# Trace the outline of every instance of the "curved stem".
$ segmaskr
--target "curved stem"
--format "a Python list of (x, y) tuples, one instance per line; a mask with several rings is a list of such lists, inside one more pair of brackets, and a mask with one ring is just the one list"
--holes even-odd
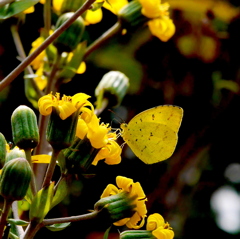
[(45, 187), (49, 185), (51, 181), (54, 171), (56, 165), (56, 161), (59, 153), (60, 153), (61, 150), (57, 150), (53, 149), (51, 160), (48, 166), (46, 174), (44, 179), (43, 186), (41, 187)]
[(61, 33), (65, 31), (75, 20), (87, 10), (90, 8), (92, 3), (96, 1), (97, 0), (87, 0), (72, 16), (71, 18), (70, 18), (66, 21), (51, 35), (31, 54), (22, 61), (13, 71), (0, 82), (0, 91), (1, 91), (8, 85), (25, 69), (41, 52), (58, 37), (59, 37)]
[(2, 238), (4, 230), (7, 220), (9, 211), (10, 211), (12, 202), (14, 201), (11, 200), (7, 200), (5, 197), (4, 200), (4, 204), (2, 212), (0, 219), (0, 239)]
[(118, 22), (116, 23), (102, 35), (89, 46), (86, 50), (85, 55), (84, 53), (84, 58), (86, 58), (95, 50), (105, 43), (112, 37), (115, 35), (120, 33), (122, 29), (122, 27), (120, 23)]
[(93, 212), (86, 214), (76, 216), (64, 217), (60, 218), (46, 219), (42, 221), (44, 222), (42, 222), (44, 226), (60, 223), (70, 222), (74, 222), (79, 221), (92, 219), (96, 218), (99, 212), (100, 211), (93, 211)]

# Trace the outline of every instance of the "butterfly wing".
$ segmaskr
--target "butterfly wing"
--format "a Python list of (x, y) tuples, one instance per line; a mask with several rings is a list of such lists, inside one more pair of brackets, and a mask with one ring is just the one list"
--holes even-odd
[(176, 133), (170, 128), (168, 126), (153, 122), (142, 122), (142, 123), (133, 128), (129, 127), (124, 131), (123, 138), (128, 145), (137, 157), (147, 164), (151, 164), (159, 162), (164, 160), (170, 157), (173, 153), (176, 146), (178, 137)]
[(177, 133), (181, 124), (182, 119), (183, 115), (183, 109), (180, 107), (173, 105), (161, 105), (144, 111), (135, 116), (129, 123), (129, 127), (133, 126), (131, 125), (133, 124), (137, 124), (143, 122), (154, 122), (166, 125), (170, 128)]
[(183, 113), (183, 109), (177, 106), (169, 105), (162, 105), (147, 110), (142, 112), (134, 117), (128, 124), (122, 124), (121, 127), (123, 130), (122, 136), (124, 140), (129, 146), (137, 157), (147, 164), (155, 163), (166, 159), (170, 157), (173, 153), (175, 149), (177, 143), (178, 137), (177, 133), (181, 124)]

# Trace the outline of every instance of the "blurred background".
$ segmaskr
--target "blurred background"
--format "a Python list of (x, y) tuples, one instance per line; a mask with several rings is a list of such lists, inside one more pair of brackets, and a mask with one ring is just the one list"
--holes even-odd
[[(125, 144), (120, 165), (109, 166), (102, 162), (90, 168), (88, 173), (96, 176), (75, 181), (70, 190), (69, 196), (49, 213), (48, 217), (70, 216), (85, 213), (91, 209), (108, 183), (115, 184), (116, 175), (129, 177), (140, 182), (148, 199), (147, 204), (148, 214), (159, 212), (174, 229), (176, 239), (188, 239), (217, 238), (234, 239), (240, 237), (240, 113), (240, 99), (239, 95), (240, 69), (240, 2), (236, 0), (229, 1), (205, 0), (168, 0), (171, 7), (171, 17), (176, 27), (176, 34), (166, 43), (151, 35), (148, 28), (144, 27), (112, 39), (86, 59), (87, 69), (84, 74), (75, 76), (72, 81), (61, 86), (60, 92), (68, 95), (83, 92), (92, 96), (91, 103), (95, 102), (94, 94), (95, 88), (104, 74), (111, 70), (122, 71), (130, 80), (130, 88), (121, 105), (117, 108), (112, 109), (116, 115), (106, 110), (100, 115), (103, 122), (110, 122), (115, 128), (119, 127), (118, 115), (127, 122), (136, 114), (151, 107), (164, 104), (173, 104), (184, 108), (184, 117), (179, 133), (179, 139), (175, 153), (170, 159), (153, 165), (147, 165), (137, 159)], [(10, 118), (13, 110), (21, 104), (32, 106), (25, 96), (23, 74), (20, 74), (4, 91), (0, 92), (0, 131), (8, 141), (12, 141)], [(9, 27), (9, 21), (1, 21), (0, 26), (0, 80), (9, 74), (19, 63)], [(55, 234), (60, 239), (70, 235), (78, 238), (95, 239), (102, 238), (106, 225), (98, 220), (91, 222), (76, 222), (64, 230)], [(26, 15), (26, 20), (19, 30), (26, 53), (31, 49), (31, 44), (39, 35), (39, 29), (43, 26), (42, 5), (37, 3), (34, 13)], [(89, 35), (85, 36), (89, 44), (115, 23), (118, 18), (104, 8), (103, 20), (98, 24), (86, 26)], [(55, 235), (46, 229), (41, 229), (36, 238), (50, 238)], [(118, 238), (118, 229), (113, 227), (109, 238)]]

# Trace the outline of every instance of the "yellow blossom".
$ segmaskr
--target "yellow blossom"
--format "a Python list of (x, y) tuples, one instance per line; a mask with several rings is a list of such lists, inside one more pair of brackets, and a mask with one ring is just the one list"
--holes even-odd
[(158, 213), (154, 213), (149, 216), (147, 220), (147, 224), (146, 229), (152, 231), (152, 233), (156, 238), (161, 239), (173, 239), (174, 235), (174, 233), (172, 229), (168, 223), (165, 223), (164, 218), (159, 214)]
[(81, 108), (81, 111), (84, 111), (86, 106), (90, 106), (93, 111), (93, 107), (91, 103), (87, 100), (90, 96), (83, 93), (79, 93), (74, 95), (73, 97), (64, 95), (63, 96), (60, 100), (60, 93), (56, 93), (55, 97), (52, 93), (49, 94), (44, 96), (39, 99), (38, 104), (40, 113), (45, 116), (51, 114), (53, 106), (59, 114), (60, 118), (63, 120), (65, 119)]
[(88, 10), (86, 11), (86, 15), (84, 19), (85, 21), (85, 25), (91, 24), (95, 24), (101, 21), (102, 19), (102, 14), (103, 16), (101, 8), (100, 8), (94, 11)]
[[(33, 67), (33, 69), (37, 70), (39, 68), (44, 64), (44, 58), (46, 57), (46, 53), (45, 50), (41, 52), (31, 63), (31, 64)], [(44, 39), (43, 37), (41, 37), (37, 38), (33, 43), (32, 41), (32, 48), (29, 53), (30, 55), (33, 52), (43, 43)]]
[(175, 32), (175, 26), (170, 18), (155, 18), (157, 19), (150, 20), (148, 23), (149, 28), (152, 34), (157, 37), (161, 40), (165, 42), (169, 40), (172, 37)]
[(149, 18), (154, 19), (152, 18), (157, 18), (165, 15), (169, 15), (168, 11), (169, 5), (168, 3), (163, 3), (162, 5), (160, 0), (139, 0), (142, 6), (142, 14)]
[(114, 133), (110, 133), (106, 136), (108, 137), (108, 141), (106, 145), (103, 147), (100, 150), (92, 163), (93, 165), (97, 165), (98, 161), (104, 159), (105, 159), (105, 163), (109, 165), (118, 164), (121, 162), (121, 154), (122, 150), (118, 143), (114, 140), (116, 140), (116, 134)]
[(35, 82), (39, 89), (42, 90), (46, 87), (47, 83), (47, 78), (43, 73), (43, 65), (40, 67), (39, 67), (35, 74), (37, 76), (34, 79)]
[(56, 12), (60, 12), (63, 1), (64, 0), (53, 0), (52, 2), (53, 8)]
[(85, 110), (81, 115), (78, 120), (77, 128), (76, 132), (76, 136), (82, 139), (86, 136), (90, 141), (91, 145), (96, 149), (100, 149), (93, 162), (92, 163), (93, 165), (97, 165), (98, 161), (104, 159), (105, 159), (105, 163), (109, 164), (110, 165), (117, 164), (121, 162), (121, 152), (122, 152), (121, 148), (116, 142), (117, 136), (115, 132), (110, 132), (111, 128), (108, 124), (100, 123), (100, 119), (94, 114), (89, 110)]
[(119, 176), (116, 178), (117, 188), (115, 185), (109, 184), (106, 188), (101, 196), (101, 198), (107, 197), (110, 196), (115, 195), (122, 192), (126, 192), (128, 193), (128, 197), (132, 198), (136, 198), (135, 199), (133, 203), (135, 206), (135, 212), (132, 217), (128, 218), (125, 218), (113, 224), (117, 226), (121, 226), (125, 225), (129, 228), (140, 229), (144, 224), (147, 211), (145, 203), (146, 199), (147, 200), (143, 190), (139, 182), (134, 183), (132, 179), (127, 178), (125, 177)]
[(126, 0), (107, 0), (109, 1), (105, 1), (103, 5), (103, 7), (109, 10), (115, 14), (119, 14), (118, 13), (124, 6), (128, 4), (128, 1)]

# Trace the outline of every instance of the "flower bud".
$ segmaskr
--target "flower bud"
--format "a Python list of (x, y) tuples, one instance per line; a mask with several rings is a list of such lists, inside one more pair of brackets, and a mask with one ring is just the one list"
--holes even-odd
[(32, 175), (32, 171), (30, 166), (28, 162), (25, 158), (17, 158), (11, 160), (5, 164), (2, 170), (2, 172), (0, 180), (0, 194), (6, 199), (12, 201), (19, 200), (23, 199), (27, 192), (31, 179)]
[(101, 80), (95, 90), (95, 95), (97, 98), (97, 106), (96, 108), (98, 109), (102, 107), (102, 103), (104, 98), (107, 98), (109, 102), (112, 105), (108, 105), (111, 107), (115, 106), (116, 107), (120, 105), (124, 96), (125, 96), (129, 86), (129, 81), (128, 77), (124, 74), (118, 71), (111, 71), (107, 73), (106, 73)]
[(126, 5), (120, 10), (118, 14), (119, 20), (122, 26), (122, 27), (127, 29), (140, 26), (149, 21), (149, 18), (148, 18), (142, 14), (142, 6), (139, 1), (133, 0), (135, 1), (133, 1)]
[(13, 159), (18, 158), (26, 158), (26, 154), (25, 154), (24, 150), (19, 149), (18, 147), (14, 147), (13, 149), (8, 152), (7, 153), (6, 158), (6, 162), (7, 162)]
[(120, 233), (120, 239), (136, 239), (140, 238), (149, 239), (155, 239), (156, 237), (152, 235), (152, 232), (151, 231), (143, 230), (127, 230)]
[(0, 134), (0, 168), (2, 168), (5, 162), (6, 154), (7, 154), (6, 145), (7, 144), (4, 136), (1, 132)]
[(22, 105), (17, 108), (16, 108), (12, 114), (11, 119), (12, 130), (13, 138), (14, 143), (20, 148), (24, 149), (35, 148), (37, 145), (39, 141), (39, 133), (36, 116), (33, 110), (26, 106)]
[(59, 114), (53, 106), (53, 108), (49, 120), (46, 133), (47, 140), (51, 145), (54, 149), (61, 149), (69, 147), (73, 141), (75, 137), (76, 132), (77, 122), (79, 113), (78, 109), (75, 113), (72, 114), (64, 120), (60, 118)]
[(86, 137), (83, 139), (76, 137), (72, 145), (68, 148), (64, 150), (64, 156), (65, 156), (68, 169), (73, 169), (75, 173), (79, 172), (80, 171), (86, 171), (91, 165), (95, 157), (99, 151), (101, 149), (96, 149), (91, 146), (90, 140)]
[[(54, 44), (57, 48), (59, 52), (59, 53), (66, 52), (70, 52), (74, 50), (80, 42), (84, 31), (85, 29), (84, 21), (83, 21), (82, 17), (78, 17), (58, 38), (54, 41)], [(60, 16), (56, 24), (56, 28), (58, 28), (74, 14), (74, 12), (68, 12)]]
[(134, 208), (137, 206), (133, 203), (135, 199), (135, 197), (129, 198), (126, 192), (122, 192), (115, 195), (110, 196), (102, 198), (97, 202), (95, 203), (94, 208), (95, 210), (99, 211), (112, 222), (116, 222), (122, 219), (131, 217), (135, 212)]

